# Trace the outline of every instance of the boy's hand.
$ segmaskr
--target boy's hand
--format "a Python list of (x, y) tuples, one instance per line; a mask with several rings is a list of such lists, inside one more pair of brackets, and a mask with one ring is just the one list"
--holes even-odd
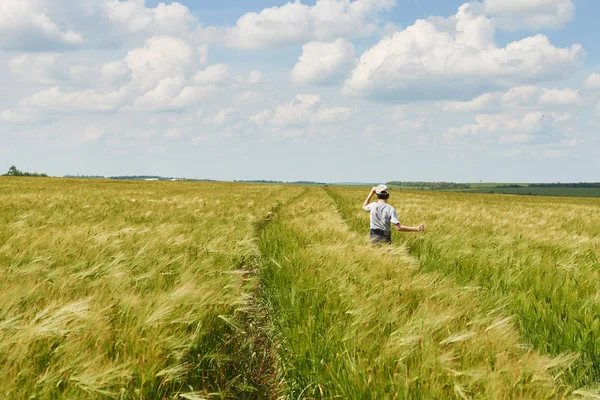
[(418, 227), (418, 231), (424, 231), (424, 228), (425, 230), (424, 224), (420, 224)]
[(371, 192), (374, 193), (376, 192), (377, 188), (377, 186), (373, 186), (375, 187), (372, 187)]

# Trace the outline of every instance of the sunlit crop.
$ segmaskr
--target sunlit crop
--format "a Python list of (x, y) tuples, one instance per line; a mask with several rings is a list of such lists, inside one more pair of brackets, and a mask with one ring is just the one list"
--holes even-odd
[(170, 182), (107, 182), (4, 178), (0, 182), (0, 398), (74, 398), (97, 397), (158, 399), (175, 396), (180, 393), (251, 393), (258, 383), (257, 371), (266, 368), (243, 324), (253, 320), (246, 315), (252, 309), (256, 280), (251, 273), (258, 255), (253, 226), (277, 203), (294, 194), (295, 190), (261, 186)]
[(0, 398), (100, 398), (155, 399), (260, 398), (425, 399), (434, 398), (529, 399), (595, 396), (600, 376), (600, 285), (598, 200), (522, 197), (393, 190), (391, 199), (404, 225), (427, 224), (425, 233), (394, 233), (392, 246), (373, 246), (368, 241), (368, 215), (360, 207), (369, 189), (213, 183), (1, 178), (0, 189)]

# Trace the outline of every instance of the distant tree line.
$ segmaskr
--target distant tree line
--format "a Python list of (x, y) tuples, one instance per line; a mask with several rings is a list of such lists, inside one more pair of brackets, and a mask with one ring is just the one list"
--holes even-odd
[(285, 181), (265, 180), (234, 180), (234, 182), (239, 183), (246, 183), (269, 184), (287, 184), (308, 185), (325, 185), (327, 184), (321, 182), (307, 181)]
[(528, 187), (551, 188), (600, 188), (600, 182), (580, 182), (578, 183), (535, 183), (527, 185)]
[(119, 180), (151, 180), (168, 181), (172, 180), (183, 181), (206, 182), (214, 182), (214, 180), (206, 179), (197, 179), (181, 178), (173, 177), (151, 176), (144, 176), (146, 175), (139, 176), (136, 175), (132, 176), (112, 176), (108, 179)]
[(11, 166), (6, 174), (3, 174), (3, 176), (17, 176), (38, 177), (48, 177), (48, 175), (47, 174), (39, 173), (35, 173), (25, 172), (21, 171), (14, 166)]
[(118, 180), (145, 180), (150, 179), (155, 180), (167, 180), (171, 178), (167, 178), (158, 176), (140, 176), (134, 175), (136, 176), (113, 176), (109, 177), (109, 179)]
[(421, 187), (430, 188), (436, 190), (459, 189), (469, 189), (472, 187), (468, 184), (449, 182), (435, 182), (413, 181), (408, 182), (404, 181), (391, 181), (386, 184), (391, 185), (411, 187)]
[(71, 178), (90, 179), (105, 179), (107, 178), (103, 176), (93, 175), (65, 175), (64, 178)]

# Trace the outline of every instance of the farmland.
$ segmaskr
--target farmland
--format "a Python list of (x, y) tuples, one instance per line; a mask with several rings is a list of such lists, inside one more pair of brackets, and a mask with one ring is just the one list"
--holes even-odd
[(525, 197), (401, 190), (392, 192), (390, 203), (396, 207), (403, 225), (426, 224), (425, 234), (394, 234), (392, 247), (371, 246), (367, 241), (368, 215), (359, 208), (367, 193), (359, 188), (200, 182), (128, 182), (17, 178), (0, 178), (0, 398), (251, 398), (401, 398), (558, 398), (595, 396), (600, 378), (600, 262), (600, 229), (597, 199)]
[(445, 182), (390, 182), (389, 185), (392, 189), (401, 190), (428, 190), (470, 193), (505, 194), (512, 195), (541, 196), (570, 197), (600, 197), (600, 184), (596, 183), (554, 184), (542, 184), (488, 183), (464, 183), (460, 184)]
[(600, 197), (600, 188), (577, 188), (555, 187), (535, 187), (523, 186), (521, 187), (490, 187), (486, 188), (480, 187), (481, 188), (474, 187), (473, 189), (465, 190), (465, 192), (480, 193), (505, 194), (524, 195), (545, 196), (570, 197)]

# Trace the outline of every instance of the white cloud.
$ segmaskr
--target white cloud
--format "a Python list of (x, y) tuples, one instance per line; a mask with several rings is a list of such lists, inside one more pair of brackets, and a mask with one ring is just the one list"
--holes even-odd
[(341, 122), (349, 118), (354, 112), (352, 109), (343, 107), (325, 107), (321, 105), (321, 99), (319, 95), (297, 95), (293, 100), (285, 104), (277, 106), (273, 112), (269, 109), (264, 110), (250, 117), (250, 121), (260, 126), (268, 124), (278, 127), (287, 127), (300, 126), (310, 124), (332, 124)]
[(106, 134), (106, 129), (103, 127), (96, 126), (92, 125), (89, 125), (84, 128), (83, 134), (80, 138), (81, 143), (82, 142), (92, 142), (97, 140)]
[(317, 111), (311, 118), (311, 122), (322, 123), (330, 123), (328, 124), (338, 123), (346, 120), (353, 114), (353, 110), (349, 108), (343, 107), (332, 107), (328, 108), (322, 108)]
[(317, 107), (321, 100), (320, 96), (316, 95), (297, 95), (296, 98), (287, 104), (278, 106), (275, 110), (274, 114), (271, 120), (271, 124), (280, 126), (284, 126), (300, 124), (304, 124), (308, 122), (310, 118), (315, 112)]
[(234, 99), (236, 103), (242, 104), (247, 103), (254, 103), (263, 99), (264, 95), (259, 92), (250, 90), (251, 91), (247, 91), (237, 94)]
[(578, 90), (574, 90), (569, 88), (561, 89), (555, 89), (543, 88), (535, 86), (517, 86), (505, 92), (496, 92), (486, 93), (468, 101), (448, 101), (441, 103), (442, 111), (449, 112), (468, 113), (495, 110), (508, 110), (520, 108), (534, 108), (542, 106), (546, 107), (551, 106), (569, 106), (581, 104), (582, 101)]
[(158, 85), (153, 89), (136, 98), (133, 105), (134, 109), (143, 110), (159, 110), (168, 107), (171, 101), (181, 93), (185, 83), (184, 79), (180, 77), (174, 78), (170, 77), (166, 77), (158, 83)]
[[(28, 52), (14, 56), (9, 59), (8, 64), (10, 75), (18, 81), (31, 83), (39, 85), (64, 85), (75, 86), (81, 88), (86, 88), (95, 85), (98, 79), (98, 75), (103, 73), (102, 68), (90, 60), (72, 53), (34, 53)], [(105, 80), (104, 83), (112, 84), (111, 80)], [(106, 79), (103, 75), (102, 79)]]
[(532, 143), (544, 144), (551, 143), (560, 143), (564, 136), (564, 128), (563, 123), (571, 119), (571, 115), (567, 113), (536, 111), (517, 114), (508, 113), (492, 114), (478, 114), (475, 118), (476, 123), (448, 129), (443, 138), (448, 142), (477, 140), (483, 143), (509, 145), (509, 144)]
[(209, 56), (208, 45), (202, 45), (198, 47), (199, 60), (199, 64), (204, 67), (207, 63), (208, 65)]
[(270, 109), (266, 109), (254, 115), (249, 118), (249, 121), (259, 126), (263, 126), (265, 125), (271, 120), (273, 113)]
[(0, 48), (33, 51), (45, 51), (76, 47), (97, 48), (115, 47), (128, 42), (138, 42), (152, 36), (167, 35), (190, 39), (200, 25), (187, 7), (177, 2), (166, 4), (162, 2), (154, 7), (146, 7), (145, 0), (0, 0)]
[(383, 39), (360, 57), (360, 62), (344, 85), (344, 94), (382, 99), (389, 98), (405, 100), (424, 99), (449, 99), (479, 94), (491, 89), (550, 79), (559, 78), (576, 66), (582, 53), (581, 45), (574, 45), (570, 48), (558, 48), (553, 46), (546, 36), (538, 35), (510, 43), (502, 48), (493, 44), (493, 22), (477, 14), (476, 8), (468, 4), (462, 6), (455, 16), (445, 20), (419, 20), (405, 30)]
[(175, 2), (170, 4), (160, 3), (154, 8), (145, 7), (145, 0), (129, 0), (125, 1), (115, 0), (105, 0), (103, 6), (103, 13), (116, 28), (128, 34), (133, 34), (141, 32), (154, 35), (159, 34), (176, 35), (176, 36), (189, 34), (190, 25), (197, 23), (196, 19), (187, 7), (179, 3)]
[(167, 139), (176, 139), (182, 137), (183, 134), (181, 130), (180, 129), (172, 128), (173, 129), (169, 129), (164, 133), (163, 137)]
[(38, 114), (35, 109), (23, 107), (16, 108), (10, 108), (1, 112), (0, 113), (0, 122), (3, 122), (13, 124), (25, 124), (29, 123), (34, 122), (38, 119)]
[(254, 70), (250, 72), (247, 82), (248, 84), (255, 85), (262, 83), (264, 78), (262, 73), (260, 71)]
[(60, 71), (57, 71), (56, 61), (60, 58), (60, 53), (26, 53), (12, 57), (8, 62), (9, 70), (12, 76), (16, 77), (21, 80), (34, 82), (43, 84), (56, 83), (60, 75)]
[[(202, 48), (198, 49), (181, 39), (169, 36), (158, 36), (148, 39), (144, 45), (129, 51), (123, 60), (105, 63), (99, 66), (69, 65), (68, 60), (61, 60), (60, 66), (56, 61), (58, 56), (42, 54), (28, 54), (16, 57), (10, 61), (11, 69), (15, 71), (20, 69), (24, 75), (39, 73), (43, 83), (51, 83), (55, 86), (36, 93), (22, 101), (21, 105), (59, 113), (96, 112), (114, 111), (121, 109), (142, 111), (183, 109), (204, 100), (228, 83), (229, 74), (227, 65), (213, 65), (197, 71), (203, 61)], [(257, 82), (263, 78), (258, 71), (252, 71), (249, 76), (248, 81)], [(76, 91), (64, 87), (66, 83), (75, 83)], [(92, 85), (91, 89), (83, 89), (87, 84)], [(90, 75), (96, 77), (101, 79), (90, 79)]]
[(217, 64), (206, 67), (204, 70), (198, 71), (194, 78), (194, 83), (201, 85), (220, 84), (225, 82), (229, 77), (229, 69), (228, 65), (224, 64)]
[(184, 40), (168, 36), (159, 36), (148, 39), (145, 45), (129, 52), (125, 58), (125, 61), (132, 73), (133, 79), (139, 82), (143, 88), (150, 88), (162, 80), (168, 77), (184, 77), (189, 75), (197, 66), (193, 48)]
[(501, 100), (501, 96), (497, 93), (487, 93), (482, 95), (481, 95), (472, 100), (466, 101), (447, 101), (442, 103), (442, 110), (446, 112), (453, 112), (464, 113), (479, 112), (487, 109), (497, 104), (498, 101)]
[(1, 0), (0, 5), (0, 48), (31, 50), (35, 51), (77, 46), (94, 47), (113, 47), (142, 40), (152, 36), (165, 35), (191, 40), (195, 42), (212, 43), (240, 48), (263, 48), (305, 43), (311, 41), (329, 41), (340, 37), (369, 35), (381, 29), (374, 23), (377, 12), (394, 8), (396, 0), (318, 0), (311, 6), (303, 4), (297, 0), (285, 4), (242, 15), (232, 27), (203, 27), (185, 4), (160, 2), (154, 7), (147, 7), (144, 0), (82, 0), (74, 2), (70, 0)]
[(41, 50), (56, 49), (64, 47), (78, 46), (84, 44), (84, 38), (81, 34), (59, 26), (48, 14), (42, 2), (31, 0), (1, 0), (0, 5), (0, 48), (22, 50), (26, 49)]
[(122, 84), (131, 79), (131, 71), (125, 61), (116, 61), (114, 62), (105, 63), (101, 68), (100, 73), (101, 78), (104, 83), (111, 84)]
[(532, 30), (536, 30), (542, 28), (559, 28), (572, 20), (574, 16), (575, 8), (572, 0), (483, 0), (484, 11), (486, 14), (494, 17), (500, 27), (511, 30), (515, 30), (521, 28), (527, 28)]
[(337, 39), (336, 41), (328, 43), (316, 42), (311, 42), (302, 47), (303, 52), (298, 62), (295, 66), (292, 72), (292, 81), (298, 84), (322, 84), (333, 83), (342, 79), (355, 62), (354, 46), (350, 43), (343, 39)]
[(600, 74), (596, 73), (595, 73), (591, 75), (585, 80), (583, 87), (587, 89), (600, 89)]
[(267, 8), (258, 13), (252, 12), (246, 14), (239, 18), (235, 26), (228, 28), (207, 28), (203, 30), (201, 36), (203, 40), (224, 44), (231, 47), (248, 48), (263, 48), (305, 43), (311, 41), (327, 41), (341, 37), (369, 35), (378, 30), (377, 26), (369, 22), (379, 11), (388, 10), (395, 6), (395, 0), (317, 0), (315, 6), (309, 6), (296, 1), (287, 3), (282, 6)]
[(201, 87), (193, 86), (187, 86), (181, 90), (181, 92), (169, 103), (163, 106), (164, 109), (183, 109), (203, 101), (207, 100), (211, 96), (216, 93), (221, 89), (213, 85), (208, 86)]
[(232, 108), (226, 109), (221, 109), (217, 114), (212, 117), (208, 117), (204, 119), (204, 124), (210, 124), (219, 126), (230, 125), (234, 123), (237, 123), (240, 119), (239, 115), (236, 109)]
[(569, 105), (576, 105), (581, 103), (581, 99), (579, 95), (579, 91), (571, 89), (565, 89), (561, 90), (557, 89), (544, 89), (539, 99), (541, 104), (550, 105), (566, 106)]
[(67, 92), (62, 91), (60, 87), (55, 86), (51, 88), (37, 93), (26, 99), (21, 102), (23, 106), (36, 108), (54, 112), (67, 113), (77, 113), (83, 111), (101, 112), (114, 110), (122, 106), (127, 96), (127, 91), (123, 89), (116, 91), (97, 92), (92, 90), (83, 91)]

